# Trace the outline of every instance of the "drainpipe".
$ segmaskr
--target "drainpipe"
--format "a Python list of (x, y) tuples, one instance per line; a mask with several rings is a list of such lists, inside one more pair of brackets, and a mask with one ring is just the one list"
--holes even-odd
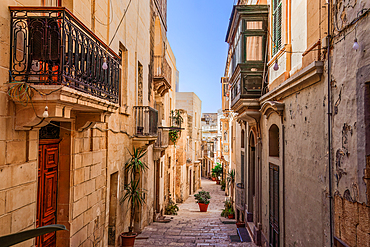
[(282, 205), (283, 209), (283, 227), (284, 231), (283, 238), (283, 246), (286, 246), (286, 219), (285, 221), (286, 216), (285, 197), (285, 130), (283, 114), (281, 112), (281, 117), (282, 135), (282, 173), (283, 179), (282, 177), (283, 187), (283, 201)]
[(330, 246), (333, 246), (333, 212), (333, 207), (332, 186), (332, 150), (331, 152), (332, 147), (331, 143), (332, 131), (331, 123), (332, 119), (331, 103), (331, 73), (330, 68), (331, 70), (330, 63), (330, 47), (331, 37), (330, 33), (331, 29), (331, 18), (330, 14), (331, 8), (331, 0), (328, 0), (328, 35), (327, 39), (328, 48), (327, 46), (328, 67), (327, 72), (328, 70), (328, 79), (327, 83), (328, 91), (328, 142), (328, 158), (329, 180), (329, 212), (330, 240)]

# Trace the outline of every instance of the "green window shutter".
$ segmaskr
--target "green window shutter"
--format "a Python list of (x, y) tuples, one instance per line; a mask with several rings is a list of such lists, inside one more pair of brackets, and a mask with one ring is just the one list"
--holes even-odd
[(273, 56), (278, 52), (281, 47), (282, 41), (282, 30), (281, 32), (282, 26), (282, 0), (273, 0), (273, 13), (272, 20), (273, 18), (272, 35), (272, 56)]

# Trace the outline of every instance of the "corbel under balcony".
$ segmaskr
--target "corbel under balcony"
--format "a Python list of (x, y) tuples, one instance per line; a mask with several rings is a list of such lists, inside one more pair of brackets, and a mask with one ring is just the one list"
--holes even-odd
[(153, 75), (154, 91), (161, 97), (163, 97), (171, 88), (171, 78), (172, 70), (165, 57), (161, 56), (154, 56), (154, 77)]
[[(43, 94), (41, 94), (34, 92), (27, 105), (19, 101), (14, 101), (15, 105), (15, 130), (29, 130), (33, 128), (40, 128), (46, 125), (51, 121), (70, 121), (76, 119), (76, 129), (80, 129), (89, 124), (89, 122), (104, 122), (104, 117), (111, 114), (119, 108), (118, 104), (87, 94), (65, 86), (57, 85), (33, 85), (32, 87)], [(48, 107), (48, 115), (47, 119), (42, 117), (46, 107)]]
[(264, 116), (265, 114), (268, 119), (270, 115), (275, 112), (276, 113), (280, 116), (282, 116), (284, 110), (285, 104), (280, 102), (274, 101), (266, 101), (262, 106), (260, 111)]
[(133, 111), (134, 109), (135, 123), (135, 133), (132, 139), (133, 141), (133, 145), (138, 148), (145, 148), (152, 144), (154, 144), (158, 137), (158, 111), (155, 109), (148, 106), (134, 106)]

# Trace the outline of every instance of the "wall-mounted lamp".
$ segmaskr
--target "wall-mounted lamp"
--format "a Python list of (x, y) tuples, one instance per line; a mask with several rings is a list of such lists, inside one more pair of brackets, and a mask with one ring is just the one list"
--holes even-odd
[(355, 37), (353, 47), (351, 47), (355, 50), (358, 50), (359, 49), (359, 45), (357, 41), (357, 37), (356, 39)]
[(42, 116), (44, 117), (42, 118), (48, 118), (49, 117), (48, 110), (48, 106), (45, 106), (45, 109)]
[(108, 68), (107, 62), (107, 58), (105, 57), (103, 57), (103, 65), (102, 66), (103, 70), (107, 70)]
[(278, 60), (276, 58), (275, 62), (275, 66), (274, 64), (273, 68), (275, 71), (279, 70)]

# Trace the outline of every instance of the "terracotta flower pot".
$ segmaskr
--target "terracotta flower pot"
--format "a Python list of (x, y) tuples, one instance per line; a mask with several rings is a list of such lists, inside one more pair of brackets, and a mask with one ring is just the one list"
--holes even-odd
[(214, 177), (210, 178), (213, 180), (211, 181), (216, 181), (216, 178)]
[(237, 228), (241, 228), (245, 227), (245, 222), (236, 222), (236, 224)]
[(127, 232), (125, 233), (120, 234), (120, 235), (122, 242), (121, 246), (124, 247), (129, 247), (134, 246), (135, 239), (137, 235), (137, 233), (132, 233), (130, 236)]
[(198, 203), (200, 211), (201, 212), (207, 212), (207, 209), (209, 204)]
[(228, 217), (230, 219), (234, 219), (234, 214), (229, 214)]
[(216, 180), (216, 184), (220, 185), (218, 184), (220, 184), (220, 180)]

